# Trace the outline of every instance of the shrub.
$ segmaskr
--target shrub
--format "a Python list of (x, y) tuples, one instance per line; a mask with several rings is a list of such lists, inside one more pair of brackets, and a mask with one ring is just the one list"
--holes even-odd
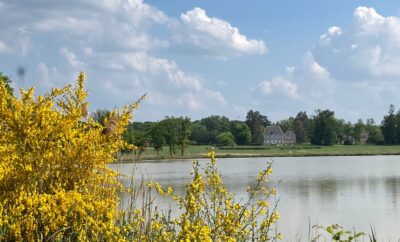
[[(270, 202), (276, 195), (276, 189), (268, 185), (268, 179), (272, 171), (271, 163), (257, 176), (254, 185), (248, 188), (249, 198), (243, 202), (235, 200), (234, 194), (230, 193), (224, 185), (216, 163), (215, 154), (213, 150), (209, 152), (210, 161), (202, 172), (198, 161), (193, 161), (192, 182), (186, 186), (186, 196), (179, 196), (173, 193), (172, 188), (164, 189), (157, 183), (151, 182), (147, 184), (149, 195), (152, 190), (156, 190), (159, 195), (172, 198), (180, 208), (180, 215), (176, 218), (171, 218), (169, 214), (159, 214), (157, 210), (153, 210), (153, 216), (148, 216), (152, 211), (149, 207), (153, 199), (148, 196), (144, 199), (147, 209), (131, 209), (126, 212), (122, 231), (130, 231), (125, 237), (138, 238), (142, 241), (275, 241), (282, 238), (281, 234), (276, 232), (276, 223), (280, 216), (276, 210), (277, 203)], [(140, 224), (132, 228), (129, 224)], [(149, 219), (153, 223), (148, 223)]]
[(84, 88), (85, 75), (81, 72), (75, 87), (70, 86), (60, 89), (55, 89), (44, 95), (34, 96), (34, 88), (20, 91), (21, 98), (14, 97), (9, 93), (5, 85), (0, 83), (0, 237), (5, 240), (39, 241), (60, 238), (76, 240), (103, 240), (116, 238), (120, 230), (115, 224), (115, 218), (118, 214), (118, 197), (116, 192), (120, 187), (116, 173), (105, 165), (115, 160), (115, 154), (126, 145), (121, 138), (122, 132), (130, 119), (132, 110), (137, 107), (137, 103), (127, 106), (120, 114), (116, 109), (112, 112), (104, 127), (87, 117), (88, 104), (85, 100), (88, 94)]
[(234, 141), (234, 137), (231, 132), (223, 132), (216, 137), (218, 147), (219, 146), (233, 146), (235, 144)]

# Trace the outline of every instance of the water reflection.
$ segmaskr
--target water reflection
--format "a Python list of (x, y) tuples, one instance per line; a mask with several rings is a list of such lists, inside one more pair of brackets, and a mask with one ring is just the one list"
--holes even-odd
[[(327, 225), (338, 223), (350, 228), (356, 227), (358, 231), (369, 231), (370, 225), (374, 226), (382, 240), (400, 238), (400, 214), (398, 201), (400, 194), (400, 165), (398, 156), (374, 156), (360, 157), (314, 157), (292, 158), (276, 158), (273, 165), (274, 173), (271, 178), (271, 184), (278, 185), (280, 200), (278, 208), (281, 214), (279, 229), (285, 234), (285, 238), (293, 240), (307, 234), (309, 223), (314, 224)], [(223, 179), (229, 190), (235, 193), (237, 199), (245, 199), (249, 196), (245, 191), (247, 187), (254, 185), (254, 179), (260, 171), (266, 167), (266, 158), (253, 158), (251, 159), (219, 159), (218, 165), (223, 175)], [(151, 162), (139, 164), (135, 171), (135, 175), (146, 174), (164, 186), (172, 186), (177, 193), (183, 195), (185, 190), (185, 186), (190, 180), (190, 172), (192, 168), (190, 161), (173, 161), (169, 162)], [(132, 173), (133, 164), (123, 164), (121, 165), (113, 165), (112, 168), (118, 170), (122, 173), (128, 175)], [(160, 207), (168, 208), (172, 202), (165, 198), (160, 198), (158, 202)], [(207, 160), (200, 160), (204, 166)], [(129, 181), (122, 180), (126, 186)]]

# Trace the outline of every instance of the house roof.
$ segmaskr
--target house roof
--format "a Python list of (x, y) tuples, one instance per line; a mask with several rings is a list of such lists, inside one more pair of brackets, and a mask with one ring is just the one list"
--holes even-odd
[(282, 130), (279, 126), (273, 125), (275, 126), (267, 126), (264, 132), (264, 134), (269, 135), (284, 135), (283, 131)]
[(287, 130), (285, 134), (285, 136), (290, 136), (295, 137), (295, 133), (293, 131), (289, 130)]

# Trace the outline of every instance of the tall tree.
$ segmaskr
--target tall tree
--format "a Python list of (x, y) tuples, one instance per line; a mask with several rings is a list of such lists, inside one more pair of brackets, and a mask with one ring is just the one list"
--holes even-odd
[(362, 120), (360, 118), (354, 126), (354, 141), (359, 144), (360, 142), (361, 144), (361, 136), (364, 131), (364, 126), (365, 126)]
[(369, 118), (366, 120), (365, 127), (365, 131), (369, 133), (371, 133), (376, 127), (377, 129), (377, 124), (376, 126), (375, 122), (373, 118)]
[(377, 124), (376, 126), (374, 119), (370, 118), (372, 119), (367, 119), (365, 127), (366, 131), (367, 133), (368, 131), (368, 136), (367, 143), (380, 145), (384, 144), (384, 138), (381, 129)]
[(263, 144), (264, 140), (264, 131), (265, 127), (271, 124), (271, 123), (266, 116), (262, 115), (261, 115), (259, 111), (255, 111), (251, 110), (247, 113), (246, 119), (246, 123), (250, 129), (251, 133), (252, 136), (251, 141), (252, 144), (256, 144), (258, 145)]
[(179, 145), (181, 150), (181, 154), (182, 156), (184, 155), (184, 151), (187, 150), (188, 144), (189, 146), (189, 142), (191, 123), (190, 118), (186, 117), (185, 118), (181, 117), (182, 118), (179, 118), (180, 125), (179, 134)]
[(292, 130), (293, 132), (294, 126), (294, 122), (295, 118), (291, 117), (290, 117), (287, 119), (279, 121), (276, 125), (278, 125), (282, 128), (283, 132), (285, 132), (289, 130)]
[[(336, 119), (335, 126), (336, 133), (337, 143), (341, 144), (345, 142), (347, 143), (351, 137), (352, 140), (352, 129), (351, 124), (350, 122), (346, 123), (347, 122), (343, 119)], [(350, 126), (349, 125), (350, 123)], [(350, 131), (349, 129), (350, 128)]]
[[(350, 122), (346, 122), (348, 123), (343, 122), (341, 130), (342, 130), (342, 138), (340, 141), (340, 143), (349, 144), (353, 144), (353, 143), (355, 140), (354, 129), (355, 131), (353, 124)], [(337, 136), (339, 136), (338, 134)]]
[(175, 154), (176, 152), (176, 147), (179, 141), (179, 129), (180, 129), (179, 125), (179, 121), (177, 118), (171, 117), (166, 117), (165, 119), (160, 122), (163, 132), (163, 134), (165, 141), (169, 148), (169, 152), (171, 156)]
[(389, 108), (389, 112), (388, 115), (384, 116), (382, 123), (382, 128), (381, 126), (383, 136), (384, 138), (384, 142), (387, 144), (394, 144), (396, 143), (396, 139), (395, 135), (396, 131), (396, 118), (394, 113), (395, 109), (394, 105), (392, 103)]
[(296, 143), (299, 144), (305, 143), (308, 142), (307, 131), (307, 129), (309, 125), (309, 119), (305, 111), (300, 111), (296, 116), (293, 123), (293, 131), (296, 135)]
[(13, 93), (13, 88), (11, 86), (11, 79), (7, 76), (2, 74), (2, 72), (0, 72), (0, 84), (4, 84), (8, 92), (12, 95)]
[(157, 153), (158, 156), (159, 154), (159, 152), (163, 150), (162, 149), (165, 144), (165, 139), (163, 135), (162, 125), (158, 121), (150, 131), (151, 143)]
[(334, 116), (334, 112), (329, 110), (323, 110), (323, 111), (318, 109), (316, 112), (315, 116), (313, 118), (314, 127), (313, 128), (313, 134), (311, 139), (311, 143), (317, 145), (332, 145), (336, 143), (336, 121)]

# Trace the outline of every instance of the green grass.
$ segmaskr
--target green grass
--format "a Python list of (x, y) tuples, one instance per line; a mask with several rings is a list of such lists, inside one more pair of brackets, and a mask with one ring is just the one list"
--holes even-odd
[[(386, 145), (382, 146), (374, 145), (345, 145), (323, 146), (304, 145), (290, 146), (245, 146), (223, 147), (216, 147), (216, 152), (218, 157), (290, 157), (313, 156), (336, 156), (359, 155), (400, 155), (400, 145)], [(207, 157), (207, 153), (211, 146), (202, 145), (200, 146), (189, 146), (182, 157), (179, 149), (176, 150), (176, 155), (170, 157), (168, 147), (164, 147), (158, 155), (152, 147), (148, 147), (139, 159), (139, 160), (172, 159), (179, 159), (202, 158)], [(131, 161), (139, 158), (133, 152), (128, 154), (122, 154), (121, 159), (123, 161)]]

